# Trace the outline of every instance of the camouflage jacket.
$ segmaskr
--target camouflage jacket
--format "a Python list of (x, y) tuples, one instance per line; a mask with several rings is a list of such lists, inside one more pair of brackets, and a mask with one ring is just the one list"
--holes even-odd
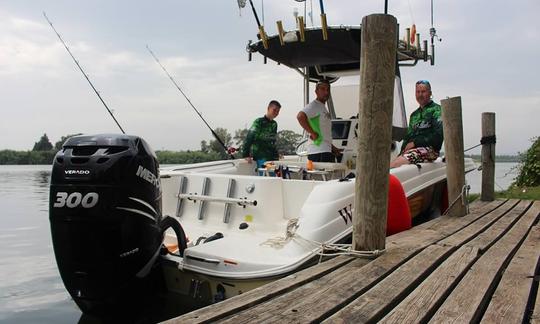
[(242, 152), (243, 157), (251, 156), (256, 160), (264, 159), (265, 160), (277, 160), (279, 156), (276, 148), (277, 130), (277, 122), (273, 120), (270, 120), (265, 116), (256, 119), (249, 130), (243, 145)]
[(401, 152), (409, 142), (414, 142), (416, 147), (430, 147), (439, 152), (442, 146), (443, 140), (443, 126), (441, 116), (441, 106), (432, 101), (423, 108), (418, 108), (411, 114), (407, 132), (402, 145)]

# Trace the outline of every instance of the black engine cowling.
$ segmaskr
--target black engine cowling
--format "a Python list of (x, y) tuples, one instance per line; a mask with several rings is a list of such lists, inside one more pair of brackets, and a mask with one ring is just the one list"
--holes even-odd
[(136, 295), (146, 294), (155, 284), (149, 282), (154, 264), (160, 253), (165, 225), (161, 213), (161, 195), (158, 162), (154, 153), (144, 140), (136, 136), (103, 134), (92, 136), (77, 136), (69, 139), (55, 158), (52, 172), (49, 207), (52, 238), (57, 263), (65, 286), (83, 312), (99, 314), (129, 300)]

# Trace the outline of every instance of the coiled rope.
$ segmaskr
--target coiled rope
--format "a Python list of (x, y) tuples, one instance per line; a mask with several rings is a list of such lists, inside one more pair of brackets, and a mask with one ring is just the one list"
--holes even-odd
[[(325, 243), (305, 238), (295, 232), (297, 231), (299, 218), (295, 218), (288, 221), (286, 232), (284, 237), (279, 237), (271, 238), (260, 244), (265, 245), (278, 249), (283, 248), (289, 241), (293, 240), (308, 249), (312, 250), (312, 254), (320, 256), (319, 263), (322, 261), (322, 257), (327, 256), (331, 256), (344, 255), (367, 258), (374, 258), (381, 255), (385, 252), (386, 249), (369, 251), (364, 251), (354, 250), (351, 244)], [(328, 251), (335, 251), (333, 252), (326, 252)]]

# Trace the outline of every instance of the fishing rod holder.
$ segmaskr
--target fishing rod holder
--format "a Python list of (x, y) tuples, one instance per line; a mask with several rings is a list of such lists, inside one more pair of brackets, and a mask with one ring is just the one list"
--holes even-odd
[(239, 204), (238, 205), (243, 207), (250, 206), (257, 206), (257, 200), (250, 200), (246, 198), (239, 198), (221, 197), (217, 197), (205, 195), (201, 195), (190, 193), (181, 193), (177, 195), (177, 198), (182, 199), (186, 199), (194, 202), (201, 201), (206, 201), (226, 203), (228, 204), (231, 203)]

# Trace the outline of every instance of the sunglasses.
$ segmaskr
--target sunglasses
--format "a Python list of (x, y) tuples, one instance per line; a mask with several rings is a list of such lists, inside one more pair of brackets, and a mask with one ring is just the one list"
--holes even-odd
[(417, 86), (419, 84), (430, 85), (430, 82), (427, 80), (420, 80), (416, 82)]

